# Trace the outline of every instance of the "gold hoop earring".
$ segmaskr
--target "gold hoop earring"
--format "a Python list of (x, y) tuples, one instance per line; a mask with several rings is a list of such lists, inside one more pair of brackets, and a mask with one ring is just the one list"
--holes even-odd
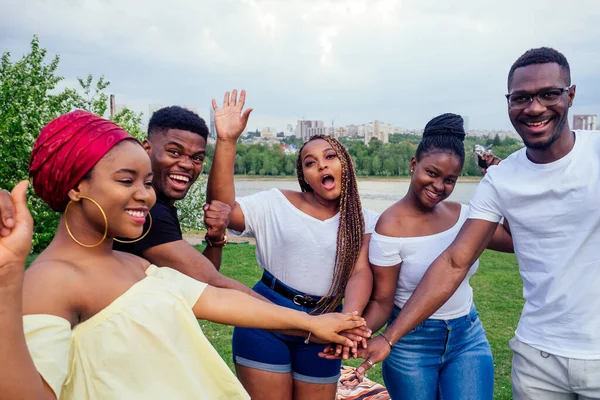
[(150, 212), (148, 212), (149, 222), (149, 226), (146, 232), (136, 239), (130, 240), (122, 240), (114, 238), (112, 239), (115, 241), (126, 244), (134, 243), (139, 241), (146, 237), (151, 229), (152, 225), (152, 217)]
[(67, 215), (69, 207), (73, 201), (71, 200), (67, 205), (64, 212), (65, 227), (69, 235), (72, 239), (74, 241), (81, 246), (88, 248), (96, 247), (102, 243), (106, 238), (108, 231), (108, 224), (106, 215), (104, 211), (100, 205), (96, 201), (89, 197), (85, 196), (80, 196), (80, 198), (89, 200), (95, 205), (97, 206), (102, 214), (105, 224), (105, 228), (103, 236), (99, 242), (95, 244), (91, 245), (85, 244), (77, 240), (72, 233), (69, 227)]

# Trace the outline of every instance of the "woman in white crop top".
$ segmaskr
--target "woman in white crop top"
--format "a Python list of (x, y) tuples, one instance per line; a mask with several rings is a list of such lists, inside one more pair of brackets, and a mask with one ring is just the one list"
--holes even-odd
[[(368, 325), (375, 333), (388, 321), (388, 326), (384, 332), (369, 341), (364, 356), (368, 360), (359, 370), (359, 374), (373, 363), (383, 360), (383, 376), (392, 399), (471, 399), (475, 400), (492, 399), (494, 374), (491, 350), (473, 302), (469, 278), (477, 270), (478, 262), (474, 264), (458, 290), (436, 313), (394, 344), (388, 339), (395, 338), (393, 321), (420, 281), (428, 267), (453, 241), (467, 217), (468, 206), (444, 200), (452, 193), (464, 163), (464, 131), (462, 118), (454, 114), (444, 114), (433, 119), (428, 123), (415, 155), (410, 161), (411, 181), (407, 194), (383, 213), (371, 238), (369, 255), (375, 282), (372, 298), (365, 313)], [(512, 239), (503, 226), (499, 224), (491, 246), (495, 250), (512, 252)]]
[[(238, 102), (235, 93), (226, 97), (222, 109), (213, 102), (218, 139), (208, 183), (207, 200), (219, 200), (230, 205), (232, 209), (229, 227), (233, 234), (256, 237), (256, 260), (265, 273), (253, 289), (267, 299), (279, 305), (312, 313), (321, 313), (336, 310), (362, 313), (369, 299), (372, 286), (372, 275), (368, 262), (368, 244), (378, 216), (375, 212), (362, 209), (358, 192), (356, 178), (349, 153), (341, 143), (330, 136), (315, 135), (299, 150), (296, 166), (301, 191), (274, 189), (235, 199), (233, 168), (235, 161), (237, 139), (244, 128), (248, 111), (240, 116), (243, 106), (243, 98)], [(334, 400), (342, 361), (322, 359), (317, 355), (326, 345), (313, 342), (312, 338), (301, 338), (254, 329), (236, 329), (233, 336), (232, 351), (238, 377), (252, 398), (264, 400), (275, 399), (289, 399)], [(350, 348), (344, 348), (343, 353), (347, 359)], [(368, 337), (368, 329), (363, 334)]]

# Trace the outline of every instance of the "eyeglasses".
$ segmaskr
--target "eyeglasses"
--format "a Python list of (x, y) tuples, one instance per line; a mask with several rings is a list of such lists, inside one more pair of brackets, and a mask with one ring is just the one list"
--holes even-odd
[(552, 106), (558, 104), (560, 101), (562, 94), (570, 90), (573, 86), (562, 88), (548, 88), (532, 94), (524, 93), (506, 94), (505, 97), (507, 98), (508, 104), (511, 108), (518, 109), (525, 109), (532, 103), (534, 96), (540, 104), (545, 107)]

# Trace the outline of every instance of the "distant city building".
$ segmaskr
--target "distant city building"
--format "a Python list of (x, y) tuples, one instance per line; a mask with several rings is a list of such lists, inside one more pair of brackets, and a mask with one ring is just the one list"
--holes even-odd
[(359, 131), (358, 133), (359, 127), (356, 125), (348, 125), (350, 126), (346, 126), (346, 133), (347, 137), (354, 137), (354, 138), (359, 136)]
[(295, 134), (298, 139), (307, 140), (312, 136), (318, 134), (328, 134), (327, 130), (324, 125), (323, 121), (317, 120), (298, 120)]
[(470, 125), (469, 116), (465, 116), (463, 115), (462, 117), (464, 122), (463, 124), (465, 132), (468, 133), (470, 128)]
[(265, 127), (261, 129), (260, 136), (262, 138), (272, 137), (276, 137), (277, 135), (276, 129), (273, 127)]
[(341, 126), (335, 127), (333, 126), (329, 128), (329, 135), (335, 137), (337, 140), (341, 137), (346, 137), (348, 136), (347, 131), (347, 127), (343, 126)]
[(210, 117), (209, 132), (209, 136), (213, 138), (216, 138), (216, 130), (214, 120), (214, 110), (211, 106), (210, 108)]
[(468, 132), (468, 136), (478, 137), (482, 137), (495, 138), (497, 135), (500, 139), (511, 138), (521, 140), (520, 136), (516, 132), (512, 131), (492, 130), (480, 130), (474, 129)]
[(291, 124), (287, 124), (286, 130), (284, 132), (284, 136), (286, 137), (295, 135), (295, 131), (292, 125)]
[(368, 145), (371, 139), (375, 138), (384, 143), (384, 144), (389, 143), (389, 135), (394, 133), (396, 127), (392, 124), (386, 124), (377, 120), (374, 121), (367, 124), (359, 126), (359, 135), (361, 135), (361, 130), (364, 135), (364, 143)]
[(589, 115), (574, 115), (573, 120), (573, 129), (582, 130), (596, 130), (597, 114), (591, 114)]

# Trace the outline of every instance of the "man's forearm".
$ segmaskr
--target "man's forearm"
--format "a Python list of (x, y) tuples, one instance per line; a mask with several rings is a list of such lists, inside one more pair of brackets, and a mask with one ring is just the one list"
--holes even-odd
[(213, 161), (207, 185), (207, 202), (214, 200), (219, 200), (233, 207), (235, 202), (234, 171), (236, 150), (237, 141), (232, 139), (217, 139)]
[(222, 260), (223, 247), (215, 247), (207, 245), (203, 251), (203, 255), (213, 264), (217, 271), (220, 271), (220, 267)]
[(413, 293), (402, 309), (395, 321), (385, 331), (387, 337), (394, 343), (419, 324), (436, 312), (453, 294), (467, 275), (470, 266), (457, 265), (454, 263), (448, 253), (444, 252), (429, 268)]

